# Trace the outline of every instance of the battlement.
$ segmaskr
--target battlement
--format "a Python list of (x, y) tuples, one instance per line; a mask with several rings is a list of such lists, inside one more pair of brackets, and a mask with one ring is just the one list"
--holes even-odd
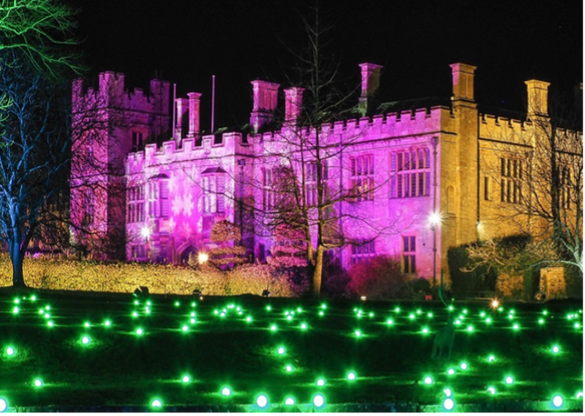
[[(356, 139), (362, 141), (366, 141), (374, 139), (434, 132), (440, 129), (442, 124), (452, 117), (451, 108), (443, 106), (434, 106), (430, 108), (421, 108), (414, 110), (407, 110), (399, 113), (395, 112), (356, 119), (351, 119), (323, 124), (320, 128), (320, 134), (325, 140), (330, 137), (334, 137), (337, 143), (340, 137), (349, 140)], [(281, 130), (274, 132), (269, 132), (253, 135), (257, 142), (268, 142), (279, 136), (289, 137), (293, 134), (310, 139), (316, 135), (315, 127), (303, 127), (297, 130), (293, 127), (286, 125)]]
[(125, 75), (122, 73), (115, 73), (112, 71), (106, 71), (99, 74), (98, 79), (98, 87), (97, 91), (91, 85), (85, 89), (83, 79), (75, 79), (72, 84), (72, 103), (74, 111), (82, 111), (86, 109), (105, 108), (111, 108), (147, 112), (168, 115), (169, 111), (169, 103), (170, 85), (169, 81), (154, 79), (150, 81), (149, 93), (147, 95), (142, 88), (136, 88), (130, 92), (125, 88)]
[(479, 127), (480, 131), (480, 138), (515, 143), (522, 143), (527, 130), (533, 124), (528, 120), (521, 120), (490, 114), (482, 114), (479, 115), (480, 119)]
[(179, 145), (175, 140), (164, 141), (159, 147), (155, 144), (147, 144), (144, 150), (136, 152), (128, 153), (126, 160), (126, 170), (127, 174), (142, 172), (145, 166), (164, 164), (208, 158), (220, 158), (226, 156), (233, 156), (237, 154), (251, 154), (252, 150), (252, 146), (244, 140), (243, 134), (238, 132), (227, 132), (220, 135), (203, 135), (198, 146), (195, 138), (186, 138), (181, 140)]

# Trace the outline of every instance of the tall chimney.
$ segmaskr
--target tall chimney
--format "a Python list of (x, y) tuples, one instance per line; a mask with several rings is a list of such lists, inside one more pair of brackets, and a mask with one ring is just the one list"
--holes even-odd
[(302, 111), (302, 99), (304, 88), (300, 87), (292, 87), (284, 90), (285, 94), (285, 121), (293, 124), (297, 123)]
[(188, 109), (188, 100), (183, 98), (178, 98), (175, 100), (176, 106), (176, 111), (177, 119), (176, 117), (175, 136), (179, 142), (182, 138), (182, 127), (183, 129), (182, 123), (183, 117), (185, 113)]
[(542, 81), (536, 80), (529, 80), (524, 82), (527, 86), (528, 104), (528, 116), (535, 115), (548, 116), (548, 88), (550, 83)]
[(383, 66), (371, 63), (361, 63), (359, 65), (361, 69), (361, 92), (358, 106), (360, 110), (364, 115), (367, 113), (369, 105), (374, 95), (380, 84), (380, 77)]
[(264, 125), (272, 121), (274, 111), (276, 107), (279, 84), (269, 82), (260, 80), (251, 81), (253, 88), (253, 109), (250, 118), (250, 123), (254, 132), (256, 132)]
[(453, 94), (452, 99), (453, 101), (458, 100), (474, 101), (474, 71), (478, 67), (462, 63), (455, 63), (450, 65), (452, 69), (453, 85)]
[(200, 99), (201, 93), (191, 92), (187, 94), (189, 98), (189, 128), (187, 137), (192, 138), (200, 132)]

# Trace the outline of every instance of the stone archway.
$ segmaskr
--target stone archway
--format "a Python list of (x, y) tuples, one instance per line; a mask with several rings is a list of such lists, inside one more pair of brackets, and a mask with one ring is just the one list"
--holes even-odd
[(197, 258), (198, 251), (193, 245), (189, 244), (185, 244), (185, 245), (181, 247), (177, 250), (178, 254), (178, 263), (182, 265), (187, 265), (190, 257), (191, 256), (195, 261)]

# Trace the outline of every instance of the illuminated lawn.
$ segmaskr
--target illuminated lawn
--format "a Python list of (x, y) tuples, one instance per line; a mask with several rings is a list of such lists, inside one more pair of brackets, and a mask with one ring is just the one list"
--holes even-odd
[(0, 395), (11, 408), (43, 406), (155, 406), (152, 410), (204, 406), (249, 405), (249, 410), (271, 409), (281, 412), (309, 402), (324, 412), (344, 403), (415, 403), (425, 405), (488, 405), (528, 400), (551, 403), (557, 393), (563, 397), (560, 410), (582, 406), (583, 360), (582, 310), (580, 304), (506, 305), (494, 311), (488, 303), (454, 303), (457, 328), (452, 360), (438, 364), (429, 359), (435, 331), (445, 325), (447, 310), (438, 303), (389, 303), (317, 301), (244, 297), (223, 298), (153, 297), (137, 300), (128, 295), (90, 296), (57, 295), (43, 292), (18, 298), (0, 291)]

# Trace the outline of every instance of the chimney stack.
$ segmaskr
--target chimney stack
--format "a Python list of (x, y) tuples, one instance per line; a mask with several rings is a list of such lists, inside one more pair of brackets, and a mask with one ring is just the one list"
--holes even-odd
[(474, 101), (474, 71), (478, 67), (461, 63), (455, 63), (450, 65), (452, 69), (453, 85), (453, 94), (452, 99), (453, 101), (457, 100)]
[(176, 119), (175, 132), (175, 136), (178, 142), (182, 139), (182, 131), (183, 127), (182, 123), (183, 117), (185, 113), (188, 109), (188, 100), (183, 98), (178, 98), (175, 100), (176, 108)]
[(292, 124), (296, 124), (301, 115), (302, 109), (302, 99), (304, 88), (300, 87), (292, 87), (284, 90), (285, 94), (285, 121)]
[(536, 80), (529, 80), (524, 82), (527, 86), (528, 104), (528, 117), (536, 115), (543, 116), (548, 116), (548, 88), (550, 83), (542, 81)]
[(250, 123), (254, 132), (257, 132), (264, 125), (272, 121), (274, 111), (277, 105), (277, 97), (279, 84), (269, 82), (260, 80), (256, 80), (251, 82), (253, 86), (253, 109), (250, 118)]
[(361, 94), (360, 94), (358, 107), (364, 115), (367, 113), (369, 105), (380, 84), (380, 77), (383, 66), (371, 63), (363, 63), (359, 65), (361, 69)]
[(192, 139), (195, 135), (200, 133), (200, 101), (201, 93), (191, 92), (187, 94), (189, 98), (189, 128), (187, 137)]

